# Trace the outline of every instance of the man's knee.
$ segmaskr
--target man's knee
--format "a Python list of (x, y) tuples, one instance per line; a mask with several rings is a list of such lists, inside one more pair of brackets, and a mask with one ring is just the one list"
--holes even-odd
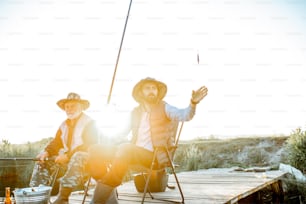
[(114, 158), (115, 153), (116, 149), (114, 146), (109, 146), (98, 144), (99, 145), (94, 145), (89, 148), (88, 153), (89, 151), (88, 167), (88, 171), (91, 176), (97, 180), (103, 178), (103, 176), (107, 173), (108, 169)]
[(132, 155), (135, 151), (135, 147), (137, 147), (133, 144), (128, 143), (126, 144), (122, 144), (119, 146), (115, 157), (118, 158), (127, 158)]
[(98, 144), (90, 147), (88, 151), (89, 155), (89, 158), (92, 159), (96, 160), (96, 159), (105, 161), (106, 162), (111, 162), (113, 159), (116, 152), (116, 148), (115, 146), (111, 146)]

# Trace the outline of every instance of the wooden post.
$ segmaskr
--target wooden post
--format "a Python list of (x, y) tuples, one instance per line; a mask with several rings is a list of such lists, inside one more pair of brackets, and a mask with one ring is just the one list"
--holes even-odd
[(283, 181), (279, 180), (276, 182), (271, 184), (271, 186), (273, 193), (273, 203), (278, 203), (280, 204), (284, 202), (284, 194), (282, 186), (282, 182)]

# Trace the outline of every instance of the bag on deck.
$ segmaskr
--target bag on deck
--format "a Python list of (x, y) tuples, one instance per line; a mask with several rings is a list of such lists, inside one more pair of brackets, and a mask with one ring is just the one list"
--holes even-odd
[[(153, 170), (148, 187), (148, 191), (153, 192), (164, 192), (166, 189), (168, 182), (168, 178), (169, 176), (165, 170), (161, 171), (160, 170), (156, 171)], [(134, 183), (136, 188), (138, 192), (143, 192), (145, 187), (145, 182), (148, 176), (148, 174), (146, 173), (140, 173), (134, 176)]]

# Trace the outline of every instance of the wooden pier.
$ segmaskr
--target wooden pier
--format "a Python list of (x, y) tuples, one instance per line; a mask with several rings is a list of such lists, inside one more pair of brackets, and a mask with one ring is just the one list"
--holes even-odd
[[(283, 194), (281, 183), (281, 179), (286, 173), (279, 170), (262, 172), (255, 172), (235, 171), (232, 169), (210, 169), (206, 170), (203, 170), (191, 172), (183, 172), (177, 174), (185, 197), (185, 204), (218, 204), (225, 203), (223, 204), (242, 203), (256, 203), (256, 199), (260, 198), (259, 194), (262, 190), (267, 189), (273, 193), (273, 203), (281, 203)], [(129, 181), (118, 187), (119, 200), (119, 204), (137, 203), (141, 202), (142, 193), (138, 193), (134, 185), (134, 181)], [(178, 200), (180, 197), (177, 189), (172, 190), (167, 188), (165, 192), (152, 194), (155, 198), (170, 199)], [(70, 198), (70, 204), (80, 204), (83, 199), (83, 194), (82, 190), (77, 192), (74, 192)], [(168, 202), (152, 199), (147, 194), (146, 203), (168, 203)], [(93, 189), (91, 189), (87, 197), (85, 203), (89, 203), (93, 193)], [(175, 185), (174, 179), (171, 174), (169, 178), (169, 183)], [(51, 200), (55, 199), (53, 196)]]

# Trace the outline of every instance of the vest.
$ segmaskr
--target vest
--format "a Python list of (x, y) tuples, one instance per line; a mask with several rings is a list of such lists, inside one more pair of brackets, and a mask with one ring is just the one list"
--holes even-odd
[(64, 145), (64, 152), (72, 151), (74, 149), (79, 146), (83, 144), (83, 139), (82, 137), (83, 131), (86, 126), (92, 119), (88, 116), (86, 114), (82, 113), (82, 115), (78, 120), (74, 128), (72, 136), (70, 150), (68, 146), (67, 147), (68, 137), (68, 126), (65, 121), (61, 124), (60, 129), (62, 133), (61, 137), (63, 145)]
[[(157, 147), (168, 147), (173, 146), (176, 133), (178, 125), (178, 121), (173, 121), (168, 118), (165, 112), (165, 102), (161, 102), (151, 108), (150, 117), (150, 123), (151, 139), (154, 150)], [(138, 135), (138, 130), (140, 123), (140, 121), (142, 110), (140, 105), (133, 110), (132, 115), (132, 143), (136, 143)], [(161, 152), (157, 154), (157, 158), (159, 163), (163, 163), (166, 156), (166, 154)]]

